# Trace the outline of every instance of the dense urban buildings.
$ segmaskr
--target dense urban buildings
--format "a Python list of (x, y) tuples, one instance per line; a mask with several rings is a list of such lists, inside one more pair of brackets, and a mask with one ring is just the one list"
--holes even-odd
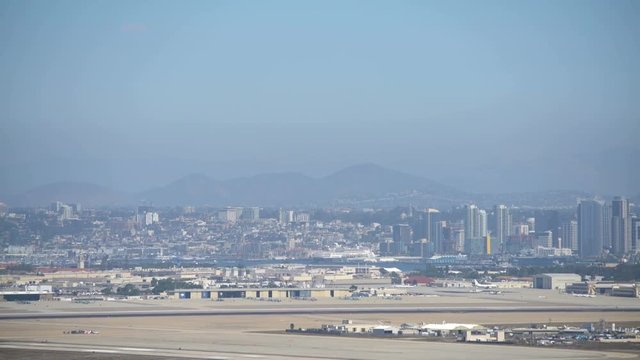
[[(388, 209), (326, 209), (235, 207), (212, 208), (202, 207), (162, 208), (146, 205), (131, 209), (93, 209), (58, 201), (46, 208), (21, 209), (6, 207), (0, 218), (0, 241), (3, 261), (47, 266), (103, 267), (142, 263), (165, 262), (175, 263), (227, 259), (328, 258), (350, 258), (372, 261), (379, 257), (393, 257), (419, 260), (441, 255), (467, 254), (472, 258), (497, 259), (567, 257), (590, 259), (616, 258), (627, 261), (637, 259), (639, 226), (634, 205), (624, 198), (616, 197), (610, 202), (589, 199), (581, 200), (576, 208), (554, 209), (521, 209), (499, 204), (486, 211), (474, 204), (444, 209), (403, 207)], [(608, 233), (611, 241), (608, 247), (604, 235)]]

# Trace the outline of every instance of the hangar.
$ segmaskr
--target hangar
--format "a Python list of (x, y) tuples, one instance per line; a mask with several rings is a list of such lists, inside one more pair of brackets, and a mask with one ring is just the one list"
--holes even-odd
[(229, 298), (251, 298), (258, 299), (262, 298), (271, 299), (302, 298), (316, 298), (339, 297), (349, 296), (351, 292), (347, 289), (333, 288), (228, 288), (224, 289), (184, 289), (171, 291), (167, 292), (169, 298), (176, 299), (211, 299), (215, 300)]
[(5, 291), (0, 293), (0, 301), (29, 301), (52, 300), (53, 298), (53, 294), (49, 292), (43, 291)]

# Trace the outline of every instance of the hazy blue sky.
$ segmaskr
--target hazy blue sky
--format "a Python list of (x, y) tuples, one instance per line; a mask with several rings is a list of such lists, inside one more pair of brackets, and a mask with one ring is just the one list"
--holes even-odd
[(298, 171), (319, 176), (355, 163), (371, 162), (439, 180), (471, 191), (532, 190), (573, 187), (584, 190), (622, 192), (638, 189), (637, 183), (622, 177), (616, 185), (601, 169), (638, 168), (640, 125), (640, 1), (200, 1), (0, 1), (0, 194), (15, 192), (43, 183), (65, 180), (88, 181), (134, 192), (198, 171), (219, 178), (278, 171)]

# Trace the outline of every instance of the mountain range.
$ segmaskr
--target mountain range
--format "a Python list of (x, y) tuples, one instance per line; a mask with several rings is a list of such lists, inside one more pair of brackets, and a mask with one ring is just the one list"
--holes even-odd
[(44, 206), (56, 201), (79, 203), (90, 207), (128, 205), (148, 203), (158, 206), (173, 206), (184, 205), (221, 207), (226, 206), (261, 206), (266, 207), (289, 206), (340, 206), (385, 207), (412, 204), (416, 206), (446, 207), (471, 202), (491, 204), (499, 202), (515, 205), (542, 206), (571, 206), (580, 197), (589, 197), (587, 193), (570, 191), (508, 194), (471, 194), (429, 179), (385, 168), (372, 164), (361, 164), (342, 169), (328, 176), (316, 178), (297, 173), (274, 173), (224, 180), (218, 180), (202, 174), (189, 175), (163, 186), (132, 194), (89, 183), (59, 182), (41, 186), (3, 200), (11, 206), (20, 207)]

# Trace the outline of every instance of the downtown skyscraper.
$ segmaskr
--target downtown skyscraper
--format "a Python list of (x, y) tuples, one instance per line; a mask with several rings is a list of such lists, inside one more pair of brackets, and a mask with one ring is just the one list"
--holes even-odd
[(627, 199), (620, 197), (615, 197), (612, 202), (611, 207), (611, 218), (610, 222), (611, 240), (611, 250), (613, 254), (621, 256), (631, 251), (632, 249), (631, 223), (629, 203)]
[(605, 233), (609, 231), (605, 227), (605, 206), (602, 202), (594, 200), (583, 200), (579, 203), (577, 212), (578, 218), (578, 244), (579, 252), (581, 257), (597, 257), (601, 255), (604, 247)]
[(570, 249), (574, 252), (577, 252), (579, 250), (578, 243), (578, 224), (576, 220), (571, 220), (562, 224), (560, 233), (561, 243), (561, 247)]
[(426, 239), (430, 246), (433, 252), (440, 254), (443, 250), (443, 246), (442, 242), (444, 237), (443, 230), (443, 225), (441, 219), (441, 214), (439, 210), (431, 208), (428, 208), (418, 213), (419, 218), (414, 236), (417, 240)]
[(503, 252), (504, 250), (507, 239), (511, 234), (512, 224), (512, 219), (509, 208), (504, 205), (496, 205), (494, 208), (494, 219), (495, 223), (493, 227), (494, 227), (495, 234), (492, 234), (493, 247), (499, 252)]

